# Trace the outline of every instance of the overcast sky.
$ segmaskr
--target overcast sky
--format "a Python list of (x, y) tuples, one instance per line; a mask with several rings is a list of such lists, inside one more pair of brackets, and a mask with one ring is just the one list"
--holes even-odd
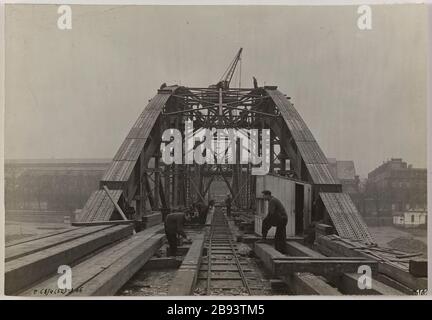
[[(62, 31), (57, 28), (57, 6), (6, 5), (6, 75), (5, 158), (112, 158), (147, 101), (154, 96), (161, 83), (195, 86), (206, 86), (217, 81), (239, 48), (243, 47), (242, 86), (252, 87), (252, 76), (256, 77), (260, 85), (277, 85), (281, 91), (289, 95), (326, 155), (341, 160), (354, 160), (357, 172), (363, 176), (389, 158), (400, 157), (417, 167), (426, 167), (426, 12), (424, 6), (372, 6), (372, 30), (362, 31), (357, 28), (357, 7), (218, 7), (72, 6), (72, 30)], [(234, 80), (238, 84), (238, 74)]]

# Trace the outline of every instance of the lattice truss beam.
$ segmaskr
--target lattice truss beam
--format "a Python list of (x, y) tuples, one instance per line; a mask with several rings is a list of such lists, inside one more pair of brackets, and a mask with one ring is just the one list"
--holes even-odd
[[(288, 98), (274, 87), (244, 88), (229, 88), (213, 87), (205, 88), (170, 86), (161, 88), (156, 96), (149, 101), (122, 144), (100, 182), (101, 190), (104, 185), (115, 193), (121, 207), (136, 218), (154, 211), (173, 209), (182, 209), (197, 201), (208, 202), (212, 183), (218, 180), (224, 181), (227, 189), (232, 195), (235, 206), (246, 209), (254, 207), (255, 189), (255, 179), (251, 173), (252, 165), (239, 163), (240, 153), (243, 147), (237, 139), (235, 149), (232, 144), (218, 145), (210, 151), (215, 160), (213, 164), (163, 164), (160, 151), (162, 133), (167, 129), (176, 129), (180, 131), (184, 140), (185, 123), (191, 120), (193, 124), (193, 133), (198, 134), (205, 129), (233, 129), (241, 135), (248, 136), (250, 129), (259, 129), (260, 139), (264, 128), (270, 130), (270, 172), (309, 182), (313, 185), (314, 201), (318, 199), (320, 192), (341, 192), (341, 185), (330, 173), (327, 159), (305, 123)], [(107, 219), (114, 219), (116, 209), (107, 205), (102, 209), (103, 201), (88, 201), (81, 216), (90, 221), (94, 221), (101, 216)], [(216, 158), (235, 152), (236, 163), (219, 163)], [(102, 215), (93, 214), (99, 210), (110, 210)], [(263, 146), (259, 144), (254, 151), (261, 153)], [(195, 148), (200, 146), (202, 142), (195, 142)], [(185, 150), (181, 156), (185, 159)]]

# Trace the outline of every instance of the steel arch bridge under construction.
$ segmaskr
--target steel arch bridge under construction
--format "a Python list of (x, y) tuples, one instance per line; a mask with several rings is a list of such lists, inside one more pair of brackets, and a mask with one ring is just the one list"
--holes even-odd
[(269, 174), (307, 183), (311, 185), (312, 190), (311, 203), (311, 221), (325, 220), (333, 225), (340, 237), (361, 240), (368, 243), (374, 242), (365, 223), (348, 195), (343, 193), (341, 183), (331, 175), (327, 159), (308, 127), (287, 96), (278, 90), (276, 86), (267, 86), (259, 87), (255, 79), (253, 88), (230, 88), (229, 83), (241, 53), (241, 49), (230, 66), (225, 78), (216, 85), (205, 87), (167, 86), (163, 84), (156, 94), (144, 108), (115, 155), (112, 162), (100, 181), (100, 190), (95, 191), (89, 198), (76, 222), (80, 224), (126, 219), (139, 220), (156, 212), (166, 212), (185, 209), (198, 200), (204, 201), (208, 196), (211, 184), (218, 180), (223, 181), (232, 195), (234, 206), (252, 215), (256, 207), (256, 195), (262, 190), (257, 190), (256, 176), (251, 175), (252, 165), (238, 162), (231, 164), (165, 164), (161, 159), (160, 147), (162, 142), (162, 134), (167, 129), (177, 129), (183, 132), (186, 121), (193, 121), (194, 132), (204, 129), (222, 129), (233, 128), (237, 130), (254, 129), (270, 129), (270, 159)]

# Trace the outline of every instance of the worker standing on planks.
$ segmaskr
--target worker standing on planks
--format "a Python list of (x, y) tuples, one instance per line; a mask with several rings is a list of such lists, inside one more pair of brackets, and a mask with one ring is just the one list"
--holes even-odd
[(271, 227), (274, 226), (276, 227), (275, 239), (275, 249), (284, 254), (286, 253), (286, 228), (288, 217), (285, 209), (282, 203), (276, 198), (272, 196), (269, 190), (262, 191), (264, 200), (268, 200), (268, 214), (264, 219), (262, 223), (262, 234), (263, 240), (265, 240), (268, 232)]
[(230, 217), (231, 215), (231, 209), (232, 199), (230, 194), (227, 194), (227, 196), (225, 200), (226, 210), (227, 216)]
[(185, 221), (191, 221), (191, 215), (187, 213), (179, 212), (174, 212), (167, 215), (165, 221), (165, 232), (167, 239), (169, 245), (168, 256), (176, 256), (177, 250), (177, 246), (178, 242), (177, 235), (179, 235), (189, 241), (187, 236), (183, 229)]

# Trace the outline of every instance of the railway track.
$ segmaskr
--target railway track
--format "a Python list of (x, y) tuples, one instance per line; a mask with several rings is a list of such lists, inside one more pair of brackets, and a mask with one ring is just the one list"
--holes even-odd
[(238, 245), (235, 241), (233, 232), (224, 213), (218, 208), (214, 214), (212, 224), (205, 243), (206, 252), (205, 256), (203, 256), (198, 275), (198, 281), (197, 286), (201, 289), (199, 294), (212, 295), (256, 295), (262, 292), (262, 287), (257, 282), (257, 276), (248, 259), (240, 254)]

